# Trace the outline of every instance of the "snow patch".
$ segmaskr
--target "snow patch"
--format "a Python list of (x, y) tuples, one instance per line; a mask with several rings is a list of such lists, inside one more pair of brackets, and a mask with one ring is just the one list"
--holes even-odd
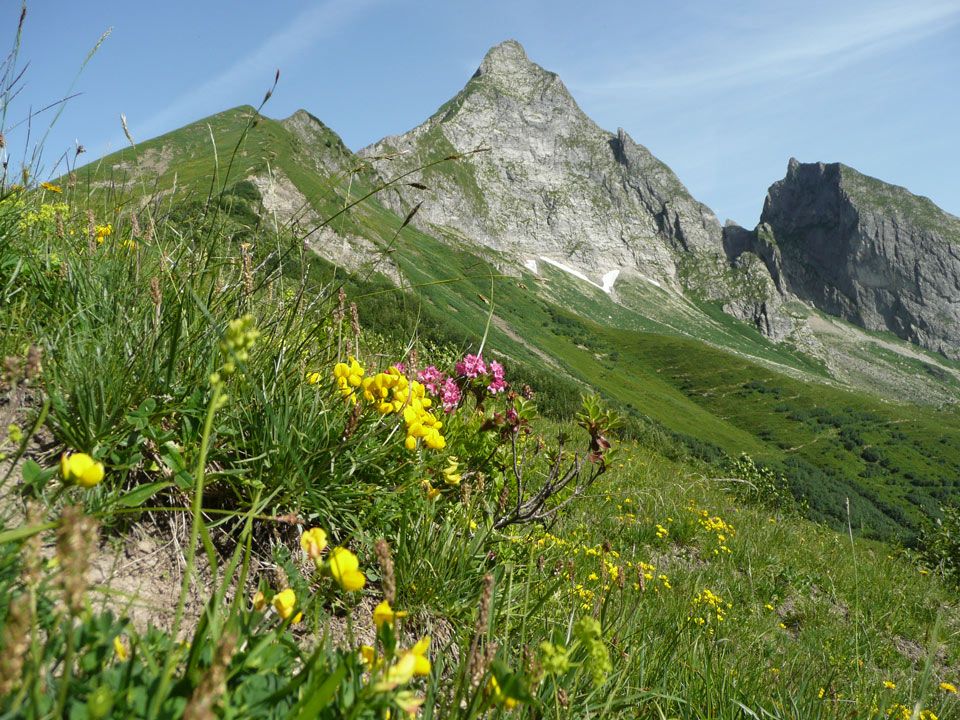
[(566, 265), (541, 255), (541, 260), (542, 260), (582, 280), (595, 287), (602, 289), (601, 286), (589, 280), (586, 275)]
[(619, 269), (613, 269), (602, 276), (602, 290), (609, 294), (613, 288), (620, 271)]
[(556, 267), (568, 273), (609, 294), (612, 290), (614, 282), (619, 274), (619, 270), (613, 270), (607, 273), (603, 277), (603, 285), (598, 284), (590, 280), (586, 275), (579, 271), (564, 264), (541, 255), (540, 259), (547, 263)]
[(524, 262), (524, 266), (536, 275), (538, 271), (536, 260), (531, 258)]

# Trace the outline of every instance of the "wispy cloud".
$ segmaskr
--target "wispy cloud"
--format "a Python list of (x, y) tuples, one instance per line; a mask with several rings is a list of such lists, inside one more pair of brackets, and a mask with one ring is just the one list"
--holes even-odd
[(700, 51), (690, 54), (690, 44), (684, 44), (682, 56), (669, 47), (641, 57), (604, 82), (570, 82), (571, 86), (581, 91), (602, 93), (635, 90), (663, 90), (686, 92), (711, 89), (719, 91), (834, 72), (854, 62), (909, 45), (960, 23), (960, 2), (953, 0), (948, 2), (883, 4), (871, 3), (852, 9), (842, 3), (807, 13), (802, 17), (782, 15), (738, 38), (725, 37), (721, 43), (705, 33)]
[[(274, 72), (279, 68), (283, 77), (283, 65), (317, 44), (321, 40), (343, 30), (345, 26), (380, 0), (327, 0), (302, 12), (284, 27), (268, 37), (254, 50), (214, 77), (176, 98), (161, 111), (140, 122), (135, 118), (130, 119), (136, 139), (146, 139), (195, 119), (199, 115), (220, 110), (229, 102), (239, 102), (236, 97), (242, 93), (251, 104), (257, 103), (273, 81)], [(122, 145), (124, 138), (120, 135), (114, 139), (114, 146)]]

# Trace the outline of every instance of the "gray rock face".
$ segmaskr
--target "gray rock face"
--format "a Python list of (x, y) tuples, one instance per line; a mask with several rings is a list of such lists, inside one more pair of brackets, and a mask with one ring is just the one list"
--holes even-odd
[(871, 330), (890, 330), (900, 337), (953, 358), (960, 358), (960, 219), (944, 212), (925, 198), (861, 174), (841, 164), (802, 164), (791, 158), (785, 178), (770, 187), (761, 217), (761, 226), (767, 225), (781, 257), (772, 263), (781, 270), (787, 291), (821, 309)]
[[(360, 156), (407, 153), (377, 167), (388, 177), (455, 153), (486, 147), (490, 150), (438, 165), (414, 176), (433, 191), (416, 218), (420, 222), (454, 229), (467, 240), (492, 248), (521, 263), (544, 257), (564, 263), (596, 280), (609, 271), (634, 272), (680, 290), (682, 261), (694, 255), (701, 262), (720, 267), (724, 264), (720, 224), (710, 209), (693, 199), (671, 170), (621, 130), (614, 134), (600, 128), (582, 112), (559, 78), (529, 60), (520, 44), (510, 40), (492, 48), (464, 89), (424, 123), (404, 135), (389, 137), (359, 152)], [(380, 197), (397, 214), (404, 214), (413, 202), (396, 193)]]

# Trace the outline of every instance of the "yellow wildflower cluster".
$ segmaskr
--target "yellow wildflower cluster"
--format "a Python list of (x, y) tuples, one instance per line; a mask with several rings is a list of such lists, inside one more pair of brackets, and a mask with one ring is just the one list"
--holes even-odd
[[(724, 601), (723, 599), (708, 589), (702, 589), (695, 597), (692, 602), (696, 615), (689, 618), (694, 624), (702, 626), (710, 624), (714, 621), (720, 623), (724, 621), (727, 611), (732, 608), (732, 604)], [(711, 635), (714, 630), (710, 629)]]
[[(705, 510), (700, 510), (691, 506), (686, 509), (698, 513), (698, 524), (708, 532), (715, 533), (718, 547), (713, 550), (714, 555), (718, 555), (722, 552), (729, 553), (731, 552), (726, 543), (728, 536), (733, 536), (736, 532), (733, 526), (726, 522), (721, 518), (717, 516), (712, 516)], [(693, 499), (690, 504), (694, 504)]]
[[(334, 376), (341, 393), (345, 397), (349, 397), (354, 395), (354, 389), (360, 386), (363, 380), (365, 370), (354, 357), (350, 356), (347, 363), (337, 363), (334, 368)], [(318, 383), (320, 379), (320, 373), (311, 373), (308, 377), (308, 381), (312, 384)]]
[(103, 225), (95, 225), (94, 230), (95, 238), (98, 245), (102, 244), (105, 238), (113, 234), (113, 229), (112, 224)]
[(58, 194), (62, 194), (62, 190), (60, 187), (47, 182), (41, 182), (40, 187), (44, 189)]
[[(279, 616), (284, 620), (292, 618), (291, 623), (296, 624), (302, 620), (302, 612), (298, 612), (294, 615), (297, 600), (295, 592), (292, 589), (288, 588), (274, 595), (273, 601), (273, 605)], [(257, 604), (255, 598), (255, 605)]]
[[(395, 621), (406, 616), (406, 612), (393, 610), (388, 601), (384, 600), (377, 605), (372, 614), (372, 618), (377, 630), (377, 636), (386, 651), (381, 655), (374, 646), (363, 645), (359, 648), (360, 654), (372, 677), (371, 687), (377, 692), (387, 692), (407, 683), (415, 676), (428, 676), (431, 670), (431, 663), (426, 654), (431, 642), (430, 636), (424, 636), (408, 650), (396, 652), (393, 629)], [(395, 695), (394, 699), (412, 718), (426, 699), (417, 696), (411, 690), (403, 690)], [(385, 631), (385, 627), (390, 628), (390, 632)]]
[(365, 586), (366, 578), (363, 572), (359, 570), (359, 561), (356, 555), (344, 547), (337, 547), (331, 550), (328, 562), (324, 562), (322, 555), (327, 545), (327, 533), (320, 528), (312, 528), (302, 533), (300, 542), (301, 547), (314, 564), (317, 570), (332, 577), (344, 590), (353, 591), (360, 590)]
[[(459, 487), (462, 477), (457, 471), (459, 467), (459, 463), (456, 456), (451, 456), (447, 458), (448, 462), (447, 467), (442, 469), (442, 475), (445, 485), (449, 487)], [(421, 486), (428, 498), (432, 500), (440, 495), (442, 490), (435, 488), (429, 480), (423, 480)], [(470, 521), (471, 530), (476, 530), (476, 523), (472, 521)]]
[[(409, 381), (396, 367), (391, 366), (388, 371), (365, 377), (366, 371), (354, 357), (348, 357), (348, 363), (337, 363), (334, 368), (334, 376), (342, 395), (346, 398), (352, 398), (358, 403), (360, 395), (382, 415), (401, 413), (406, 424), (405, 448), (412, 451), (417, 448), (418, 440), (431, 449), (438, 450), (446, 447), (445, 437), (440, 433), (442, 422), (429, 411), (433, 401), (427, 396), (425, 386), (417, 381)], [(312, 373), (307, 376), (308, 383), (315, 384), (319, 382), (319, 373)]]
[[(599, 557), (607, 579), (616, 583), (621, 572), (627, 572), (618, 565), (607, 558), (620, 560), (620, 553), (612, 549), (605, 551), (601, 545), (590, 546), (570, 541), (547, 532), (543, 532), (535, 541), (538, 548), (545, 549), (553, 547), (561, 548), (564, 555), (571, 559), (579, 555)], [(666, 574), (656, 575), (656, 566), (642, 562), (634, 563), (630, 561), (623, 561), (623, 567), (632, 570), (636, 567), (636, 572), (642, 575), (644, 580), (655, 582), (652, 586), (653, 591), (659, 593), (661, 585), (664, 589), (673, 589)], [(581, 609), (590, 609), (597, 593), (588, 586), (592, 583), (599, 583), (601, 579), (597, 572), (590, 572), (586, 578), (586, 583), (575, 583), (569, 592), (575, 599), (579, 600)], [(508, 540), (514, 543), (524, 542), (521, 538), (509, 537)], [(640, 591), (641, 587), (639, 582), (633, 582), (634, 591)], [(604, 593), (610, 589), (610, 584), (606, 583), (601, 586)], [(569, 579), (574, 580), (573, 573), (569, 573)]]
[[(899, 720), (911, 720), (913, 713), (912, 709), (900, 703), (896, 703), (886, 709), (886, 714), (892, 718)], [(937, 720), (937, 716), (929, 710), (923, 710), (919, 715), (920, 720)]]
[[(431, 661), (425, 656), (431, 641), (430, 636), (424, 636), (410, 649), (401, 653), (397, 661), (384, 672), (381, 680), (374, 684), (374, 689), (381, 692), (393, 689), (399, 685), (407, 683), (415, 676), (424, 676), (429, 675), (431, 668)], [(370, 670), (373, 671), (381, 668), (383, 664), (382, 659), (377, 657), (374, 647), (363, 645), (360, 649), (361, 655)]]
[(62, 218), (67, 218), (70, 213), (70, 205), (60, 202), (55, 203), (44, 203), (35, 209), (26, 210), (20, 217), (17, 224), (19, 230), (29, 231), (35, 228), (43, 229), (52, 232), (56, 226), (56, 219), (58, 215)]

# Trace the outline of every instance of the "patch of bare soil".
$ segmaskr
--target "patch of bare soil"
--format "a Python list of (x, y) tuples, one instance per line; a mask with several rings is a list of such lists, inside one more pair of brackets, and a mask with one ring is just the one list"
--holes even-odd
[(648, 562), (656, 567), (660, 572), (674, 568), (680, 568), (685, 570), (706, 567), (709, 563), (700, 557), (699, 548), (692, 546), (673, 543), (664, 550), (658, 550), (651, 553)]

